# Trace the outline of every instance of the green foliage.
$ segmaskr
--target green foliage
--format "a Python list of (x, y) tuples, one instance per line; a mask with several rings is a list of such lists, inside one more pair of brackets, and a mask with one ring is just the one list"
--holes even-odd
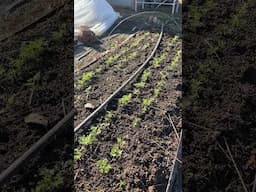
[(85, 136), (81, 136), (79, 139), (79, 143), (82, 145), (87, 145), (85, 146), (93, 144), (96, 140), (97, 142), (97, 140), (96, 136), (100, 134), (101, 132), (101, 128), (97, 127), (92, 127), (90, 132), (89, 135)]
[(130, 94), (126, 95), (123, 95), (122, 98), (119, 99), (119, 104), (120, 106), (124, 106), (128, 104), (131, 100), (132, 96), (131, 92)]
[(140, 91), (140, 90), (136, 88), (136, 89), (133, 90), (133, 94), (135, 95), (139, 95)]
[(87, 145), (85, 146), (90, 145), (97, 140), (95, 136), (91, 134), (87, 135), (89, 136), (83, 136), (79, 137), (79, 143), (82, 145)]
[(74, 160), (81, 160), (82, 154), (82, 150), (80, 149), (75, 149), (74, 152)]
[(64, 183), (64, 179), (62, 173), (60, 172), (58, 167), (53, 168), (55, 169), (42, 168), (39, 172), (39, 175), (42, 179), (37, 184), (36, 188), (31, 191), (35, 192), (40, 192), (53, 191), (57, 191)]
[(153, 97), (156, 98), (158, 97), (160, 93), (160, 89), (154, 89)]
[(161, 80), (157, 82), (157, 88), (162, 89), (165, 85), (165, 81), (163, 80)]
[(21, 51), (18, 58), (15, 61), (15, 67), (18, 71), (22, 69), (27, 62), (35, 59), (43, 52), (44, 48), (43, 49), (44, 41), (43, 39), (39, 39), (32, 42), (28, 45), (21, 49)]
[(138, 52), (134, 52), (132, 53), (128, 56), (128, 60), (130, 60), (134, 59), (138, 56)]
[(63, 40), (65, 32), (62, 28), (61, 30), (52, 32), (52, 37), (55, 41), (59, 41)]
[(105, 122), (109, 122), (113, 117), (115, 115), (111, 112), (109, 110), (105, 116)]
[(134, 118), (132, 123), (132, 127), (136, 127), (140, 121), (142, 119), (135, 117), (137, 118)]
[(142, 112), (145, 113), (150, 105), (151, 105), (154, 99), (152, 98), (146, 98), (148, 99), (143, 99), (142, 101), (143, 109), (142, 107)]
[(120, 191), (124, 189), (127, 184), (124, 180), (120, 180), (118, 184), (118, 187)]
[(99, 168), (99, 172), (103, 174), (106, 174), (110, 171), (111, 167), (111, 166), (108, 162), (108, 160), (104, 159), (100, 160), (97, 161), (97, 165)]
[(101, 73), (103, 69), (101, 68), (103, 67), (99, 67), (96, 69), (96, 73), (99, 74)]
[(90, 87), (86, 88), (85, 93), (86, 93), (86, 97), (88, 97), (92, 92), (92, 86), (88, 86)]
[(146, 69), (143, 73), (141, 77), (141, 80), (142, 82), (146, 82), (149, 77), (151, 74), (151, 73), (150, 69)]
[(115, 54), (117, 55), (111, 56), (105, 61), (105, 63), (107, 66), (111, 66), (116, 60), (117, 62), (117, 60), (120, 56), (120, 54)]
[(139, 89), (140, 88), (144, 88), (145, 84), (144, 82), (138, 82), (140, 83), (135, 83), (134, 86)]
[(118, 137), (117, 140), (117, 144), (114, 145), (111, 149), (110, 155), (113, 157), (119, 157), (121, 156), (123, 151), (122, 150), (123, 146), (124, 148), (125, 141), (121, 138)]
[(125, 143), (125, 142), (122, 138), (118, 137), (117, 138), (117, 142), (119, 146), (119, 147), (123, 147)]
[(122, 155), (122, 151), (119, 147), (118, 145), (114, 145), (111, 149), (110, 155), (113, 157), (120, 157)]
[(163, 61), (166, 60), (166, 56), (168, 55), (164, 54), (163, 54), (159, 57), (155, 57), (153, 62), (153, 66), (154, 68), (158, 68)]
[(84, 74), (83, 75), (80, 81), (79, 82), (79, 87), (82, 88), (84, 87), (87, 82), (91, 80), (94, 76), (94, 72), (88, 72)]

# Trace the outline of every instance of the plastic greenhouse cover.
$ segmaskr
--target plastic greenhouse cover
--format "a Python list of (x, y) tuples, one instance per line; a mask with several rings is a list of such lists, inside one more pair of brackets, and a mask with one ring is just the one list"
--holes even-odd
[(106, 32), (114, 23), (118, 17), (119, 15), (118, 13), (114, 11), (110, 4), (105, 0), (75, 0), (74, 5), (74, 27), (75, 33), (76, 35), (79, 31), (79, 27), (83, 25), (87, 26), (88, 27), (98, 36), (100, 36)]

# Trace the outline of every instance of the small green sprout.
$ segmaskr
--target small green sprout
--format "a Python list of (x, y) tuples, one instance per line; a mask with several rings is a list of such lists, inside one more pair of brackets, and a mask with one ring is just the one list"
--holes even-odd
[(99, 74), (101, 73), (103, 69), (101, 68), (103, 67), (99, 67), (96, 69), (96, 73)]
[(81, 136), (79, 139), (79, 143), (82, 145), (87, 145), (85, 146), (90, 145), (97, 140), (96, 139), (92, 134), (87, 135), (89, 136)]
[(90, 87), (86, 88), (85, 93), (86, 93), (86, 97), (88, 97), (92, 92), (92, 86), (88, 86)]
[(132, 123), (132, 127), (136, 127), (138, 124), (140, 120), (141, 119), (136, 117), (133, 121)]
[(120, 147), (123, 147), (125, 143), (125, 142), (122, 138), (118, 137), (117, 138), (117, 142)]
[(80, 81), (79, 80), (79, 84), (80, 88), (83, 88), (87, 82), (91, 80), (94, 76), (94, 72), (88, 72), (84, 74), (83, 75)]
[(21, 70), (24, 65), (25, 64), (29, 61), (35, 59), (43, 52), (44, 48), (43, 47), (44, 41), (43, 39), (39, 39), (32, 42), (21, 50), (19, 57), (15, 60), (15, 67), (19, 70)]
[(105, 122), (109, 122), (113, 117), (113, 113), (109, 111), (108, 111), (106, 115), (105, 116)]
[(100, 160), (97, 161), (97, 165), (99, 168), (99, 172), (103, 174), (107, 174), (110, 170), (111, 169), (111, 165), (109, 163), (108, 165), (108, 160), (104, 159)]
[(155, 89), (153, 94), (154, 98), (157, 98), (158, 97), (160, 93), (160, 89)]
[(151, 73), (150, 69), (146, 69), (143, 73), (141, 77), (141, 80), (142, 82), (146, 82), (149, 77), (151, 74)]
[(144, 82), (138, 82), (140, 83), (136, 83), (133, 85), (137, 88), (144, 88), (145, 84)]
[(127, 184), (124, 180), (120, 180), (120, 183), (119, 181), (118, 186), (119, 190), (123, 190)]
[(119, 147), (118, 145), (114, 145), (111, 149), (110, 155), (113, 157), (120, 157), (122, 155), (122, 151)]
[(113, 157), (119, 157), (121, 156), (123, 151), (122, 150), (123, 146), (124, 147), (125, 142), (122, 138), (118, 137), (117, 140), (117, 144), (114, 145), (111, 150), (110, 155)]
[(124, 106), (127, 105), (131, 100), (132, 96), (131, 92), (130, 94), (122, 96), (123, 97), (119, 100), (119, 104), (120, 106)]
[(74, 152), (74, 160), (81, 160), (82, 154), (82, 150), (80, 149), (75, 149)]
[(165, 81), (163, 80), (161, 80), (157, 82), (157, 87), (161, 89), (162, 88), (165, 86)]
[(134, 53), (131, 53), (128, 57), (129, 60), (131, 60), (137, 57), (138, 55), (138, 53), (136, 52), (132, 52)]
[(150, 105), (152, 104), (153, 100), (153, 98), (149, 98), (147, 99), (143, 99), (142, 102), (143, 105), (142, 112), (145, 113)]
[(136, 88), (136, 89), (133, 90), (133, 94), (135, 95), (139, 95), (140, 91), (140, 90)]
[(120, 56), (120, 54), (118, 54), (114, 56), (110, 56), (105, 62), (107, 66), (111, 66)]

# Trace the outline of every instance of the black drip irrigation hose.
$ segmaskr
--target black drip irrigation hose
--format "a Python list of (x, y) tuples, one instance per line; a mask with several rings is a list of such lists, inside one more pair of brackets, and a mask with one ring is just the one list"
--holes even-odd
[(34, 144), (21, 156), (16, 160), (5, 170), (0, 174), (0, 185), (1, 185), (16, 172), (26, 163), (27, 163), (29, 159), (30, 159), (40, 151), (58, 134), (64, 129), (66, 124), (72, 119), (72, 121), (75, 113), (75, 111), (74, 109), (70, 112), (60, 121), (50, 130)]
[(76, 127), (75, 126), (74, 132), (76, 132), (81, 128), (87, 125), (99, 112), (103, 110), (106, 105), (117, 95), (131, 82), (140, 74), (141, 74), (148, 63), (154, 55), (156, 51), (159, 46), (162, 39), (163, 34), (163, 30), (164, 26), (163, 23), (161, 27), (161, 32), (157, 42), (152, 52), (148, 58), (146, 60), (127, 80), (115, 91), (94, 111), (85, 119)]

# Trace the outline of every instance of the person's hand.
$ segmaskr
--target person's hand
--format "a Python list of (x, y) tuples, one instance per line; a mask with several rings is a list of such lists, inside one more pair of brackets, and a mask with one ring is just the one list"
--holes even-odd
[(90, 43), (94, 41), (95, 41), (95, 35), (89, 28), (85, 26), (81, 26), (80, 29), (80, 31), (78, 35), (78, 40), (83, 43)]

